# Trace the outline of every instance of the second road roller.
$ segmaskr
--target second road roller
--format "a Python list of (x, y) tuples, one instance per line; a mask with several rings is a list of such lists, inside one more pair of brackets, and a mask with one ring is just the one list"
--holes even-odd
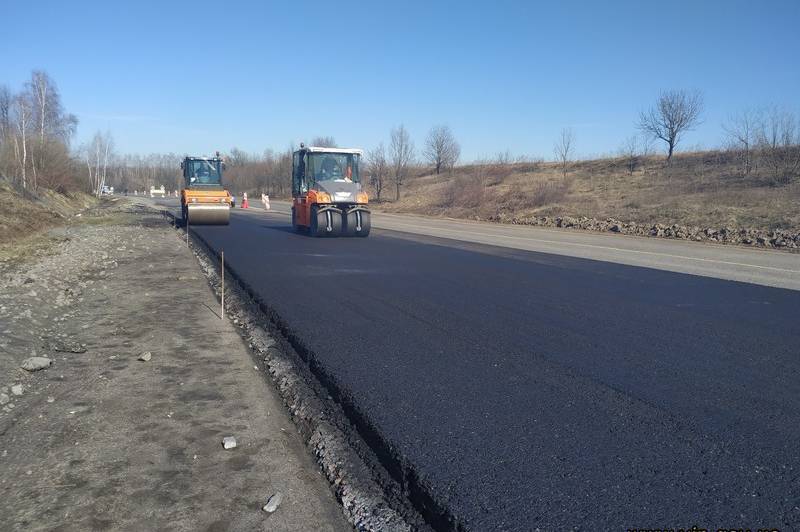
[(229, 225), (232, 196), (224, 187), (222, 181), (224, 163), (218, 152), (215, 157), (185, 157), (181, 164), (184, 180), (184, 187), (181, 192), (181, 207), (184, 223), (191, 225)]
[(292, 207), (292, 224), (295, 230), (307, 232), (314, 237), (333, 236), (350, 236), (365, 237), (369, 235), (371, 226), (367, 194), (362, 189), (359, 170), (359, 164), (363, 150), (322, 147), (307, 147), (302, 144), (293, 154)]

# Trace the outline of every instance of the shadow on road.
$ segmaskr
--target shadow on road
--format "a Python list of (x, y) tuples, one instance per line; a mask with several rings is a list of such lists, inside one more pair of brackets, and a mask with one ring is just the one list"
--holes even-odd
[(307, 232), (299, 231), (295, 230), (291, 225), (268, 225), (263, 224), (259, 225), (259, 227), (277, 231), (279, 231), (287, 233), (300, 235), (307, 236)]

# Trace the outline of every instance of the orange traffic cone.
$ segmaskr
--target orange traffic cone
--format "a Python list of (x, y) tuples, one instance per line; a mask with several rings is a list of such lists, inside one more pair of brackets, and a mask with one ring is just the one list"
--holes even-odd
[(249, 206), (247, 195), (246, 191), (243, 195), (242, 208), (248, 208)]

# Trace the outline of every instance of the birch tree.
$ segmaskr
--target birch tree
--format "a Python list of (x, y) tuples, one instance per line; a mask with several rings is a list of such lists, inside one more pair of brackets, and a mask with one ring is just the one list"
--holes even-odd
[(45, 71), (33, 71), (30, 80), (27, 85), (26, 89), (32, 96), (37, 133), (41, 145), (49, 138), (60, 140), (68, 144), (71, 137), (74, 133), (77, 125), (77, 118), (72, 114), (66, 113), (62, 105), (60, 93), (54, 80)]
[(32, 112), (32, 136), (35, 140), (31, 147), (31, 170), (35, 189), (38, 183), (38, 178), (42, 172), (51, 174), (59, 172), (58, 164), (63, 166), (62, 150), (58, 148), (57, 144), (68, 146), (71, 137), (74, 133), (77, 123), (76, 117), (65, 112), (62, 105), (60, 94), (55, 83), (46, 72), (36, 70), (31, 73), (31, 78), (25, 87), (25, 92), (30, 96)]
[(11, 177), (19, 188), (35, 190), (41, 185), (64, 191), (74, 179), (73, 162), (69, 154), (69, 142), (76, 129), (78, 118), (65, 112), (55, 83), (44, 71), (34, 71), (19, 93), (13, 95), (6, 86), (0, 87), (0, 172)]
[(27, 171), (28, 163), (29, 139), (31, 132), (31, 126), (33, 110), (31, 100), (27, 91), (17, 95), (13, 101), (13, 110), (15, 130), (14, 139), (14, 148), (15, 158), (18, 164), (22, 188), (27, 189), (29, 184)]
[(109, 131), (104, 134), (100, 132), (96, 132), (91, 142), (83, 148), (84, 156), (88, 171), (90, 184), (94, 194), (99, 197), (103, 187), (106, 183), (109, 159), (112, 154), (113, 139)]
[(9, 161), (11, 153), (11, 139), (14, 128), (12, 120), (12, 116), (13, 98), (10, 90), (4, 85), (0, 85), (0, 176), (9, 175), (13, 172), (13, 167), (17, 163)]

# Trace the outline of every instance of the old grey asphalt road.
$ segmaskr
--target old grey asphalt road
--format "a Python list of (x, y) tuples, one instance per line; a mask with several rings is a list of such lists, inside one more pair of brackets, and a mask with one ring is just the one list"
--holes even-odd
[[(696, 275), (550, 253), (378, 229), (367, 239), (314, 239), (292, 232), (285, 214), (236, 210), (229, 227), (198, 227), (193, 230), (214, 249), (222, 249), (233, 272), (278, 315), (319, 376), (347, 408), (360, 429), (431, 522), (440, 529), (458, 525), (471, 530), (583, 528), (609, 530), (642, 527), (800, 527), (800, 330), (797, 326), (799, 291), (714, 278), (711, 271)], [(740, 269), (768, 284), (797, 283), (797, 256), (755, 252), (750, 260), (725, 271), (715, 258), (712, 267), (734, 277)], [(630, 259), (626, 245), (651, 246), (641, 239), (619, 238), (601, 246)], [(763, 278), (755, 266), (784, 270), (790, 281)], [(409, 223), (376, 216), (377, 227)], [(441, 230), (464, 231), (458, 222)], [(708, 253), (750, 252), (725, 248)], [(495, 229), (475, 225), (486, 235)], [(563, 237), (554, 230), (547, 240)]]

